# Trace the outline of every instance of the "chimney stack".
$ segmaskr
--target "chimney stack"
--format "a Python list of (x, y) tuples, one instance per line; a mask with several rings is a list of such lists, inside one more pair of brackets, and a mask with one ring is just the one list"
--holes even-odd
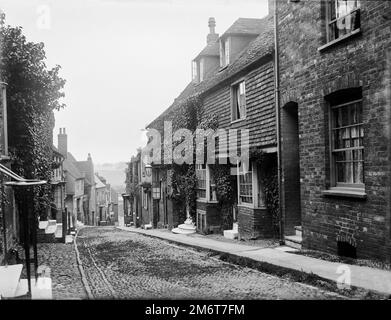
[(269, 16), (274, 16), (274, 12), (275, 6), (277, 0), (268, 0), (268, 12)]
[(215, 30), (216, 22), (214, 17), (210, 17), (208, 22), (208, 26), (210, 31), (208, 35), (207, 36), (207, 43), (208, 45), (213, 43), (217, 41), (219, 37), (219, 35), (215, 33)]
[(65, 129), (66, 128), (60, 128), (60, 131), (58, 135), (58, 149), (61, 154), (66, 158), (67, 158), (67, 135)]

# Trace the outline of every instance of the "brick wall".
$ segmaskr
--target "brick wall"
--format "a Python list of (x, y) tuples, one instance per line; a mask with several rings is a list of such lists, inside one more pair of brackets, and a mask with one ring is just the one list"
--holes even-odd
[[(298, 103), (300, 140), (299, 149), (300, 157), (301, 203), (304, 247), (325, 250), (336, 253), (337, 240), (347, 241), (356, 246), (358, 258), (369, 258), (390, 259), (390, 142), (389, 138), (390, 108), (390, 50), (391, 28), (389, 20), (391, 8), (389, 1), (361, 1), (361, 34), (333, 46), (321, 52), (317, 49), (325, 43), (325, 14), (324, 1), (307, 1), (293, 2), (279, 1), (279, 32), (281, 91), (281, 107), (292, 101)], [(353, 87), (362, 87), (363, 102), (364, 142), (364, 176), (367, 199), (363, 200), (338, 197), (325, 197), (321, 192), (330, 186), (330, 171), (328, 129), (328, 105), (323, 97), (335, 91)]]
[(269, 213), (267, 209), (256, 208), (252, 208), (238, 205), (238, 220), (239, 238), (245, 240), (261, 238), (268, 238), (273, 237), (272, 220), (271, 214)]

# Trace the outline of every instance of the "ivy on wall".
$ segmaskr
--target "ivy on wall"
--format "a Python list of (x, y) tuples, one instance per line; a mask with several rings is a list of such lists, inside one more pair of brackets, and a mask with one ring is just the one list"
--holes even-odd
[(256, 163), (260, 164), (262, 169), (261, 174), (261, 180), (265, 197), (265, 203), (267, 208), (269, 212), (272, 216), (273, 230), (276, 238), (279, 234), (280, 217), (279, 206), (279, 200), (278, 179), (277, 162), (277, 158), (276, 154), (271, 154), (265, 153), (258, 149), (252, 149), (250, 152), (250, 156)]
[[(48, 70), (45, 62), (46, 58), (43, 43), (28, 42), (22, 32), (22, 28), (5, 25), (3, 15), (0, 25), (1, 58), (0, 63), (0, 79), (8, 84), (7, 89), (8, 126), (9, 149), (12, 170), (26, 178), (50, 181), (53, 162), (52, 137), (54, 125), (54, 111), (59, 110), (65, 106), (60, 99), (64, 97), (63, 88), (66, 81), (59, 76), (60, 65)], [(50, 205), (52, 197), (50, 183), (35, 188), (34, 206), (42, 219), (47, 218), (47, 209)]]

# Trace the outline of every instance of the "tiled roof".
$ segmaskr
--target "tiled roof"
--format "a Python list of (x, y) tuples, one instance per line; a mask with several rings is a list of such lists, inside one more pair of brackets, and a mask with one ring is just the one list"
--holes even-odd
[(52, 148), (54, 153), (55, 153), (63, 158), (65, 157), (59, 152), (58, 148), (53, 145)]
[(223, 37), (229, 34), (260, 34), (262, 31), (264, 27), (264, 19), (246, 18), (238, 18), (228, 29), (222, 36)]
[(89, 161), (76, 161), (75, 164), (79, 170), (81, 172), (85, 174), (86, 182), (91, 185), (92, 185), (92, 177), (90, 177), (91, 168), (90, 165), (91, 165)]
[(73, 194), (75, 193), (74, 182), (75, 180), (83, 178), (83, 175), (75, 165), (75, 162), (71, 160), (73, 159), (69, 157), (65, 159), (63, 163), (63, 168), (65, 172), (66, 170), (66, 193), (69, 194)]
[(194, 60), (195, 60), (201, 57), (202, 56), (219, 56), (219, 43), (218, 41), (207, 45), (197, 56)]
[(105, 188), (106, 186), (100, 179), (97, 175), (94, 175), (95, 182), (96, 186), (95, 184), (96, 189), (101, 188)]
[[(153, 127), (158, 121), (163, 120), (176, 110), (176, 107), (180, 106), (181, 103), (191, 96), (194, 96), (200, 94), (204, 94), (233, 77), (238, 73), (264, 57), (273, 53), (274, 47), (273, 24), (273, 20), (271, 16), (269, 16), (262, 19), (245, 19), (248, 20), (254, 20), (258, 21), (254, 25), (263, 26), (259, 34), (238, 56), (234, 61), (225, 68), (221, 70), (216, 70), (216, 72), (203, 81), (198, 84), (193, 82), (189, 83), (179, 96), (175, 99), (174, 103), (152, 122), (146, 127)], [(242, 20), (241, 18), (236, 21)]]

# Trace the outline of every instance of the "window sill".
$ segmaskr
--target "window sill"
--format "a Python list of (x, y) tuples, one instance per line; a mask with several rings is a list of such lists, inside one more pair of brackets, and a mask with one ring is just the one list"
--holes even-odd
[(217, 71), (220, 72), (221, 72), (227, 68), (229, 64), (226, 65), (222, 67), (221, 66), (219, 70)]
[(239, 123), (246, 120), (246, 117), (245, 117), (243, 118), (242, 118), (234, 120), (231, 121), (230, 124), (234, 124)]
[(216, 200), (209, 200), (202, 198), (197, 198), (196, 201), (198, 202), (210, 204), (216, 204), (219, 202)]
[(242, 203), (237, 205), (238, 207), (242, 207), (246, 208), (255, 209), (255, 206), (252, 204), (248, 204)]
[(359, 34), (361, 34), (361, 28), (358, 28), (350, 33), (343, 36), (337, 39), (333, 40), (318, 48), (318, 51), (321, 52), (325, 51), (325, 50), (342, 42), (350, 38)]
[(329, 196), (344, 197), (351, 198), (366, 199), (367, 195), (363, 189), (353, 188), (331, 188), (327, 190), (323, 190), (322, 193), (325, 196)]

